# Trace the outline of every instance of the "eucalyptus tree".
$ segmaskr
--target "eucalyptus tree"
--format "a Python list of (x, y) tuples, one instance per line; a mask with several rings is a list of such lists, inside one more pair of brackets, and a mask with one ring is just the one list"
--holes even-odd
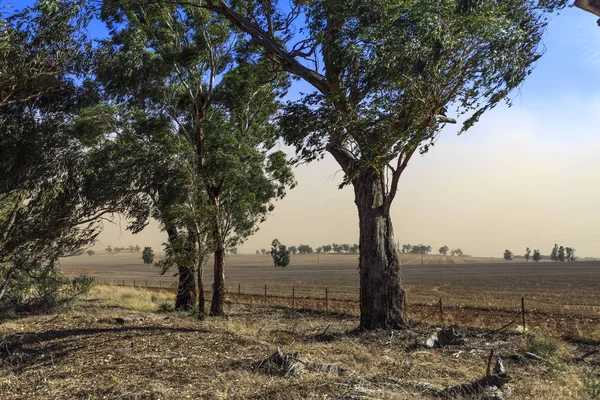
[[(160, 222), (162, 228), (168, 235), (164, 257), (157, 264), (163, 274), (175, 267), (179, 278), (175, 308), (181, 310), (191, 310), (196, 304), (196, 284), (194, 276), (195, 267), (204, 263), (199, 263), (198, 258), (206, 252), (196, 250), (205, 247), (202, 236), (197, 233), (194, 210), (196, 193), (194, 176), (189, 173), (189, 164), (194, 153), (172, 134), (170, 121), (158, 116), (154, 116), (139, 107), (123, 107), (113, 106), (114, 112), (111, 124), (114, 128), (111, 136), (98, 148), (91, 152), (90, 157), (93, 163), (91, 168), (98, 171), (95, 181), (89, 180), (85, 183), (95, 198), (118, 199), (125, 193), (134, 192), (145, 201), (141, 204), (133, 204), (126, 211), (136, 217), (127, 228), (134, 233), (140, 232), (148, 223), (150, 216)], [(101, 181), (111, 182), (110, 188), (105, 188)]]
[[(105, 0), (100, 15), (109, 28), (110, 38), (102, 43), (97, 73), (106, 91), (114, 101), (124, 106), (142, 109), (149, 115), (168, 122), (172, 136), (194, 151), (189, 172), (195, 184), (194, 208), (195, 221), (203, 221), (202, 229), (188, 232), (197, 236), (206, 234), (214, 256), (214, 281), (210, 315), (222, 315), (225, 295), (224, 266), (226, 250), (235, 247), (258, 229), (258, 225), (273, 208), (273, 201), (284, 196), (287, 188), (294, 185), (291, 169), (283, 152), (273, 150), (278, 135), (271, 119), (279, 106), (277, 100), (289, 85), (284, 75), (270, 70), (263, 59), (254, 54), (252, 47), (224, 21), (214, 17), (213, 13), (198, 7), (152, 4), (143, 2)], [(185, 245), (170, 252), (183, 254)], [(185, 251), (192, 252), (191, 244)]]
[(288, 143), (296, 147), (299, 160), (309, 161), (321, 158), (326, 151), (333, 156), (345, 174), (343, 185), (352, 185), (359, 216), (360, 240), (360, 303), (362, 328), (398, 328), (406, 325), (403, 307), (404, 292), (401, 287), (400, 260), (394, 241), (390, 209), (398, 191), (399, 180), (413, 155), (427, 151), (434, 143), (443, 125), (454, 120), (446, 116), (447, 109), (456, 109), (455, 115), (467, 114), (460, 132), (464, 132), (475, 124), (483, 114), (505, 100), (510, 102), (509, 93), (525, 79), (542, 53), (540, 43), (547, 21), (545, 15), (567, 2), (563, 0), (394, 0), (312, 0), (292, 1), (289, 6), (281, 7), (279, 1), (164, 0), (168, 2), (197, 6), (221, 16), (250, 38), (276, 66), (311, 85), (314, 91), (286, 105), (280, 118), (281, 132)]
[[(89, 57), (90, 43), (83, 29), (89, 17), (78, 1), (49, 1), (42, 1), (2, 19), (0, 50), (0, 298), (6, 295), (13, 304), (32, 301), (22, 294), (37, 292), (48, 306), (60, 298), (68, 298), (84, 289), (86, 285), (74, 288), (58, 269), (58, 258), (76, 253), (94, 242), (101, 229), (102, 220), (112, 213), (140, 208), (142, 199), (130, 191), (117, 198), (95, 197), (86, 182), (98, 178), (97, 170), (92, 167), (90, 155), (106, 133), (97, 122), (105, 117), (97, 89), (86, 77), (91, 61)], [(110, 187), (110, 182), (100, 179), (99, 193)]]

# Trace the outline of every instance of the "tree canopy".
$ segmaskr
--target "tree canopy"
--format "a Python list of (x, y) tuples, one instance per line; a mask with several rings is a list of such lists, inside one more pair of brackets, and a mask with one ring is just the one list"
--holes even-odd
[[(186, 149), (187, 171), (193, 187), (192, 201), (188, 201), (188, 217), (176, 221), (172, 218), (164, 225), (172, 239), (186, 231), (187, 239), (178, 239), (182, 243), (205, 236), (209, 239), (197, 245), (208, 246), (215, 255), (215, 287), (212, 314), (221, 314), (224, 295), (223, 257), (227, 250), (235, 247), (258, 229), (258, 225), (274, 207), (273, 202), (283, 197), (287, 189), (295, 185), (285, 153), (274, 149), (278, 135), (271, 118), (279, 106), (278, 99), (286, 90), (288, 82), (285, 76), (269, 69), (263, 58), (253, 53), (243, 38), (225, 23), (207, 11), (197, 7), (151, 4), (141, 6), (136, 2), (104, 1), (101, 16), (109, 28), (111, 38), (103, 41), (99, 54), (97, 73), (111, 99), (132, 112), (143, 112), (145, 118), (166, 129), (166, 135), (179, 143), (180, 148)], [(145, 126), (133, 136), (144, 135)], [(162, 215), (163, 224), (168, 216)]]

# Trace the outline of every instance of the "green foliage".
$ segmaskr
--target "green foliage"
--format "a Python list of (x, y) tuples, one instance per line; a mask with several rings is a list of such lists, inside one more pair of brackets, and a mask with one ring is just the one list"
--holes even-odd
[(428, 245), (418, 244), (420, 245), (415, 245), (411, 247), (410, 253), (417, 254), (427, 254), (432, 251), (432, 247)]
[(550, 257), (552, 261), (558, 261), (559, 253), (559, 248), (557, 244), (555, 244), (552, 250), (551, 255)]
[(446, 256), (449, 250), (450, 250), (448, 246), (445, 245), (439, 248), (439, 254)]
[(328, 253), (330, 253), (332, 251), (333, 247), (332, 245), (324, 245), (323, 248), (323, 252)]
[(301, 254), (312, 254), (313, 252), (313, 250), (311, 246), (307, 245), (299, 245), (297, 251)]
[(272, 245), (270, 253), (273, 259), (275, 267), (285, 267), (289, 265), (290, 261), (290, 255), (288, 250), (286, 246), (282, 244), (276, 239), (273, 239)]
[(596, 373), (591, 374), (583, 376), (583, 381), (584, 385), (588, 392), (590, 399), (595, 399), (600, 398), (600, 377), (599, 379), (600, 374)]
[(455, 249), (451, 250), (451, 256), (463, 256), (463, 251), (459, 248), (457, 249)]
[(532, 259), (536, 262), (540, 261), (542, 258), (540, 251), (538, 249), (534, 249), (533, 255)]
[(298, 248), (295, 246), (290, 246), (289, 245), (288, 250), (291, 254), (296, 254), (298, 252)]
[(528, 246), (526, 249), (525, 256), (524, 256), (526, 260), (526, 263), (529, 259), (531, 254), (531, 250)]
[(533, 353), (545, 359), (549, 359), (555, 356), (560, 347), (560, 343), (557, 339), (546, 337), (537, 336), (533, 335), (534, 336), (529, 336), (527, 340), (526, 351)]
[(19, 266), (12, 274), (4, 289), (4, 294), (0, 299), (0, 312), (46, 312), (69, 304), (78, 297), (88, 293), (94, 283), (93, 277), (79, 276), (72, 279), (61, 274), (60, 270), (55, 262), (43, 260), (36, 255), (21, 253), (16, 261)]
[(174, 312), (175, 310), (175, 308), (173, 304), (169, 302), (163, 302), (159, 304), (159, 307), (157, 311), (159, 313), (163, 313)]
[(510, 250), (506, 249), (504, 252), (503, 257), (506, 261), (512, 261), (513, 259), (513, 254)]
[(54, 265), (59, 257), (80, 253), (82, 249), (93, 243), (101, 227), (99, 220), (105, 215), (121, 211), (123, 205), (132, 197), (113, 199), (110, 203), (104, 198), (93, 196), (87, 183), (99, 172), (91, 166), (92, 145), (97, 145), (102, 126), (98, 124), (97, 130), (86, 136), (79, 123), (94, 114), (99, 100), (98, 88), (86, 78), (90, 68), (91, 41), (85, 36), (85, 25), (89, 16), (79, 1), (39, 1), (34, 6), (6, 17), (2, 16), (2, 35), (0, 48), (0, 172), (0, 299), (5, 295), (15, 299), (15, 304), (33, 305), (36, 298), (50, 306), (59, 304), (72, 295), (63, 288), (75, 286), (75, 291), (83, 290), (78, 279), (74, 285), (62, 279)]
[[(144, 264), (152, 264), (154, 261), (154, 253), (151, 247), (147, 246), (143, 248), (142, 257)], [(164, 267), (162, 267), (163, 269), (164, 271)], [(166, 256), (165, 259), (167, 258)]]
[(564, 246), (560, 246), (557, 255), (557, 259), (562, 262), (564, 262), (566, 258), (565, 250)]
[[(334, 2), (307, 1), (299, 12), (303, 17), (295, 21), (308, 21), (303, 29), (308, 43), (319, 48), (323, 57), (324, 74), (321, 80), (302, 69), (286, 65), (282, 67), (311, 83), (318, 91), (286, 105), (280, 119), (280, 128), (288, 144), (295, 146), (300, 160), (309, 161), (323, 157), (323, 151), (342, 148), (352, 156), (352, 168), (342, 165), (346, 173), (346, 183), (351, 183), (361, 170), (375, 168), (378, 172), (399, 156), (398, 168), (391, 170), (395, 175), (418, 147), (424, 153), (433, 145), (451, 107), (457, 110), (452, 114), (466, 116), (460, 131), (464, 132), (474, 125), (484, 113), (503, 101), (510, 103), (509, 92), (521, 84), (543, 52), (540, 42), (547, 22), (546, 13), (565, 5), (566, 1), (547, 1), (511, 0), (474, 2), (450, 0), (387, 2), (342, 1)], [(291, 42), (293, 36), (285, 29), (280, 32), (280, 40)], [(313, 56), (294, 52), (299, 60)], [(289, 62), (282, 57), (281, 62)]]
[(575, 254), (575, 249), (570, 247), (566, 247), (565, 249), (566, 253), (566, 260), (569, 261), (575, 261), (576, 259)]
[[(193, 232), (207, 249), (234, 248), (257, 230), (259, 225), (273, 209), (275, 200), (283, 197), (287, 188), (295, 184), (285, 154), (274, 149), (277, 137), (271, 118), (278, 107), (277, 99), (288, 86), (286, 78), (269, 70), (266, 63), (246, 48), (242, 40), (225, 22), (212, 17), (210, 13), (197, 7), (150, 4), (141, 7), (134, 1), (104, 1), (101, 16), (109, 27), (110, 39), (103, 41), (97, 56), (97, 74), (110, 98), (136, 117), (137, 122), (128, 125), (129, 136), (121, 139), (137, 142), (137, 138), (148, 137), (149, 128), (159, 147), (154, 149), (162, 160), (180, 163), (176, 168), (184, 175), (174, 190), (159, 190), (155, 199), (156, 216), (166, 228), (175, 227), (181, 232)], [(171, 196), (175, 191), (177, 198)]]

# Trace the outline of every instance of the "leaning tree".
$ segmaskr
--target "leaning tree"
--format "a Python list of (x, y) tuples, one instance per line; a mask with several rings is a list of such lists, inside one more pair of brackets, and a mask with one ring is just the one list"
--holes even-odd
[(296, 147), (299, 160), (309, 161), (321, 158), (326, 151), (333, 156), (345, 174), (343, 185), (352, 185), (359, 216), (360, 242), (360, 291), (361, 329), (398, 328), (406, 325), (403, 307), (404, 292), (401, 286), (400, 260), (394, 241), (390, 209), (398, 190), (399, 180), (415, 153), (425, 153), (434, 143), (443, 125), (454, 120), (446, 116), (448, 108), (456, 116), (465, 115), (460, 133), (475, 125), (483, 113), (505, 100), (510, 102), (509, 93), (524, 80), (543, 51), (540, 42), (547, 22), (546, 14), (563, 5), (563, 0), (394, 0), (312, 0), (294, 1), (284, 7), (279, 1), (163, 0), (172, 3), (191, 5), (206, 9), (227, 20), (250, 39), (274, 65), (311, 85), (313, 90), (285, 106), (280, 117), (281, 133), (288, 143)]
[[(101, 228), (100, 220), (113, 213), (139, 208), (140, 198), (129, 190), (117, 197), (94, 196), (93, 189), (103, 194), (112, 185), (91, 164), (91, 154), (105, 133), (98, 122), (104, 115), (99, 108), (99, 94), (95, 85), (86, 78), (90, 65), (91, 43), (84, 30), (88, 15), (77, 0), (54, 2), (42, 1), (4, 18), (0, 15), (0, 299), (7, 295), (11, 304), (26, 302), (31, 305), (30, 293), (38, 292), (47, 306), (64, 295), (64, 289), (73, 285), (59, 271), (57, 258), (76, 253), (94, 242)], [(92, 188), (86, 184), (91, 179), (99, 184)]]

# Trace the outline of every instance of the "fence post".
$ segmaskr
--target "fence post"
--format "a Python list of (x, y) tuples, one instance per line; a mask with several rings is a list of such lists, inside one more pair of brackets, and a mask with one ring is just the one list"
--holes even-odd
[(264, 290), (264, 301), (266, 305), (267, 302), (267, 286), (265, 283)]
[(148, 282), (146, 279), (145, 283), (145, 287), (148, 288)]
[(241, 296), (241, 283), (238, 283), (238, 296)]
[(521, 298), (522, 308), (522, 318), (523, 332), (525, 335), (526, 327), (526, 323), (525, 310), (525, 306), (524, 297)]
[(442, 298), (439, 298), (439, 304), (440, 318), (440, 322), (443, 326), (444, 320), (443, 311), (443, 307)]
[(135, 289), (136, 284), (135, 280), (133, 280), (133, 286)]
[(292, 308), (295, 308), (295, 286), (293, 286), (292, 291)]
[(326, 288), (325, 291), (325, 300), (326, 302), (325, 307), (325, 311), (328, 312), (328, 288)]
[(121, 286), (125, 286), (125, 280), (123, 280), (123, 285)]

